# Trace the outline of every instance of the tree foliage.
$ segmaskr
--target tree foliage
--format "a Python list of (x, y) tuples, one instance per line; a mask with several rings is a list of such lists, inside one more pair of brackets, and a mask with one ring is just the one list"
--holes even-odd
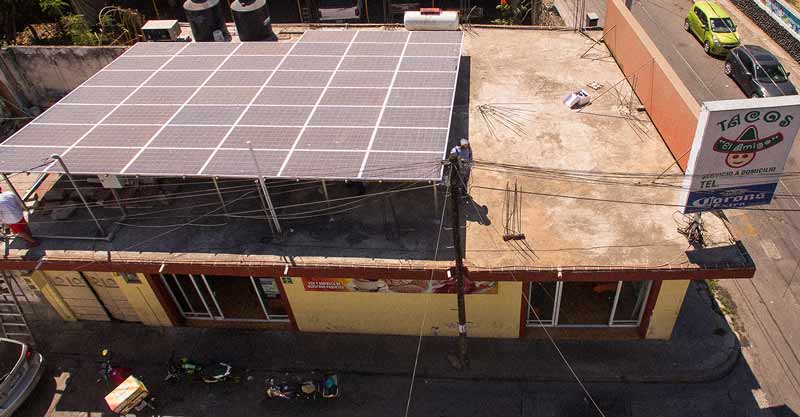
[(529, 0), (521, 0), (510, 2), (506, 0), (501, 0), (500, 4), (496, 5), (496, 10), (500, 13), (500, 18), (492, 20), (492, 23), (500, 25), (519, 25), (524, 24), (526, 20), (531, 14), (531, 5)]
[(65, 10), (69, 8), (69, 3), (64, 0), (39, 0), (39, 6), (42, 11), (49, 16), (55, 17), (59, 17), (63, 16)]

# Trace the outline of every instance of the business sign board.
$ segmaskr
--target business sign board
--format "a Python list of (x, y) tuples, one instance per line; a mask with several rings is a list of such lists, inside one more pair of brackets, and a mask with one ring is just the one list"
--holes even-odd
[(704, 102), (702, 106), (686, 172), (683, 189), (683, 213), (690, 213), (767, 204), (771, 201), (800, 126), (800, 95), (771, 98)]

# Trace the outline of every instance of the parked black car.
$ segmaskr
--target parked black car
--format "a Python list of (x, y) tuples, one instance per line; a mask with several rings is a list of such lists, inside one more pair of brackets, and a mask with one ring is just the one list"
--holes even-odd
[(724, 73), (734, 79), (744, 93), (750, 98), (767, 97), (773, 97), (798, 94), (797, 90), (788, 78), (789, 74), (774, 55), (764, 48), (756, 45), (741, 45), (731, 51), (726, 58), (724, 66)]

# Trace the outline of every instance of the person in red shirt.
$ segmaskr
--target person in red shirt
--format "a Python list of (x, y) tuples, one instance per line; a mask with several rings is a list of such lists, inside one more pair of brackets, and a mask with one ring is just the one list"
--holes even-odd
[(39, 246), (39, 241), (33, 237), (29, 227), (23, 215), (24, 207), (22, 202), (15, 193), (6, 191), (7, 192), (0, 192), (0, 222), (7, 225), (13, 233), (27, 242), (29, 247)]

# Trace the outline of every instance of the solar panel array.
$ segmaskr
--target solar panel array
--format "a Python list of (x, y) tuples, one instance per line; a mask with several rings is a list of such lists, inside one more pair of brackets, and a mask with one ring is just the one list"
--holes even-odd
[[(350, 31), (308, 31), (297, 42), (209, 43), (138, 43), (51, 108), (0, 145), (0, 172), (60, 172), (61, 167), (48, 157), (59, 153), (70, 171), (77, 174), (112, 174), (162, 176), (264, 177), (407, 180), (440, 180), (442, 159), (446, 151), (462, 41), (460, 32)], [(258, 167), (246, 144), (251, 141)]]

